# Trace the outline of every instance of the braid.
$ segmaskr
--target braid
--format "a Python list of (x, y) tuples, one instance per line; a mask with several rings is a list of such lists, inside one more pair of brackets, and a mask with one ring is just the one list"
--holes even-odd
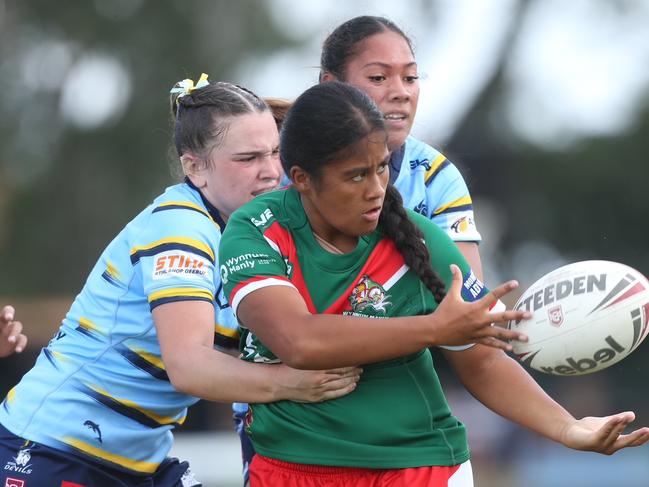
[(393, 185), (389, 184), (387, 188), (380, 220), (385, 235), (393, 240), (397, 248), (404, 258), (406, 264), (433, 294), (438, 305), (445, 296), (445, 285), (430, 264), (430, 255), (426, 246), (423, 241), (423, 234), (419, 229), (409, 218), (404, 208), (401, 196)]

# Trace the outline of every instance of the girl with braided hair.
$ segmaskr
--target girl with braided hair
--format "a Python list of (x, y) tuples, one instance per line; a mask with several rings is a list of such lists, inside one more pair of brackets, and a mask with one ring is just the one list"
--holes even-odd
[[(236, 323), (223, 295), (217, 258), (222, 229), (234, 210), (257, 195), (276, 188), (281, 176), (276, 125), (268, 106), (252, 92), (230, 83), (208, 83), (205, 74), (196, 85), (190, 80), (182, 80), (172, 90), (173, 130), (175, 147), (186, 180), (169, 188), (127, 224), (102, 253), (54, 337), (41, 353), (35, 365), (10, 392), (0, 406), (0, 461), (7, 480), (2, 485), (112, 487), (188, 487), (201, 485), (192, 476), (187, 463), (167, 456), (173, 442), (172, 429), (184, 423), (188, 408), (200, 398), (216, 401), (323, 401), (353, 391), (360, 372), (355, 366), (322, 371), (295, 370), (285, 366), (247, 363), (214, 349), (215, 331), (218, 343), (234, 337)], [(13, 320), (13, 310), (5, 310), (2, 320)]]
[[(220, 272), (225, 291), (242, 328), (241, 353), (245, 362), (284, 363), (296, 368), (325, 368), (362, 364), (364, 371), (355, 392), (325, 403), (302, 404), (292, 401), (250, 405), (245, 426), (257, 452), (250, 467), (250, 487), (340, 486), (345, 487), (395, 486), (468, 487), (473, 485), (465, 428), (449, 409), (427, 347), (439, 345), (465, 385), (482, 402), (504, 416), (572, 448), (610, 453), (624, 447), (641, 445), (649, 439), (649, 427), (622, 436), (622, 429), (633, 420), (633, 413), (577, 420), (545, 394), (524, 370), (501, 351), (510, 347), (504, 340), (526, 338), (519, 333), (489, 324), (530, 318), (529, 312), (491, 309), (517, 283), (510, 281), (488, 292), (445, 232), (425, 217), (403, 207), (399, 194), (389, 183), (388, 133), (382, 113), (363, 91), (344, 83), (334, 81), (313, 86), (296, 99), (283, 122), (280, 146), (281, 164), (293, 183), (290, 188), (261, 195), (232, 213), (219, 248)], [(489, 356), (477, 347), (494, 351)]]

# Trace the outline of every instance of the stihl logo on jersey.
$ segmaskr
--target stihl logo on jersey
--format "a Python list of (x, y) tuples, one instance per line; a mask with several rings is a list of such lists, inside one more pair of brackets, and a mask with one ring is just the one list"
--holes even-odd
[(25, 487), (25, 484), (26, 485), (24, 480), (8, 477), (6, 477), (5, 483), (5, 487)]
[(251, 218), (251, 222), (257, 227), (262, 226), (269, 222), (273, 217), (273, 214), (271, 210), (267, 208), (260, 216), (259, 219), (253, 218)]
[(386, 299), (390, 298), (380, 284), (372, 280), (365, 274), (353, 289), (349, 300), (353, 312), (362, 312), (368, 308), (385, 313), (387, 306), (392, 303)]
[(209, 271), (210, 267), (206, 260), (191, 253), (179, 251), (167, 252), (159, 254), (156, 258), (153, 273), (153, 279), (161, 279), (175, 276), (188, 277), (205, 277)]

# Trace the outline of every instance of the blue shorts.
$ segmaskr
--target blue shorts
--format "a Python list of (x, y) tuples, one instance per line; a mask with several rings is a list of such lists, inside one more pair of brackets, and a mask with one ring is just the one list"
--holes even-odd
[(138, 475), (112, 468), (90, 460), (23, 439), (13, 434), (0, 425), (0, 487), (143, 487), (199, 487), (203, 485), (194, 479), (187, 462), (181, 462), (175, 458), (166, 458), (152, 475)]

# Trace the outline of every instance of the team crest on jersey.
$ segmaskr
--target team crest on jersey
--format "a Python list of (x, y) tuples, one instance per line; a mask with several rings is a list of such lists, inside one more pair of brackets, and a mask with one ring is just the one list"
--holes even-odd
[(13, 459), (7, 462), (4, 467), (4, 470), (10, 472), (14, 472), (28, 475), (32, 473), (32, 470), (30, 462), (31, 458), (31, 453), (29, 448), (21, 448)]
[(463, 233), (470, 229), (474, 224), (472, 218), (468, 216), (462, 216), (456, 220), (451, 224), (451, 228), (454, 232), (458, 234)]
[(349, 299), (353, 312), (360, 312), (365, 311), (369, 308), (373, 310), (385, 313), (387, 306), (392, 303), (388, 300), (389, 296), (379, 283), (372, 280), (365, 274), (351, 292)]

